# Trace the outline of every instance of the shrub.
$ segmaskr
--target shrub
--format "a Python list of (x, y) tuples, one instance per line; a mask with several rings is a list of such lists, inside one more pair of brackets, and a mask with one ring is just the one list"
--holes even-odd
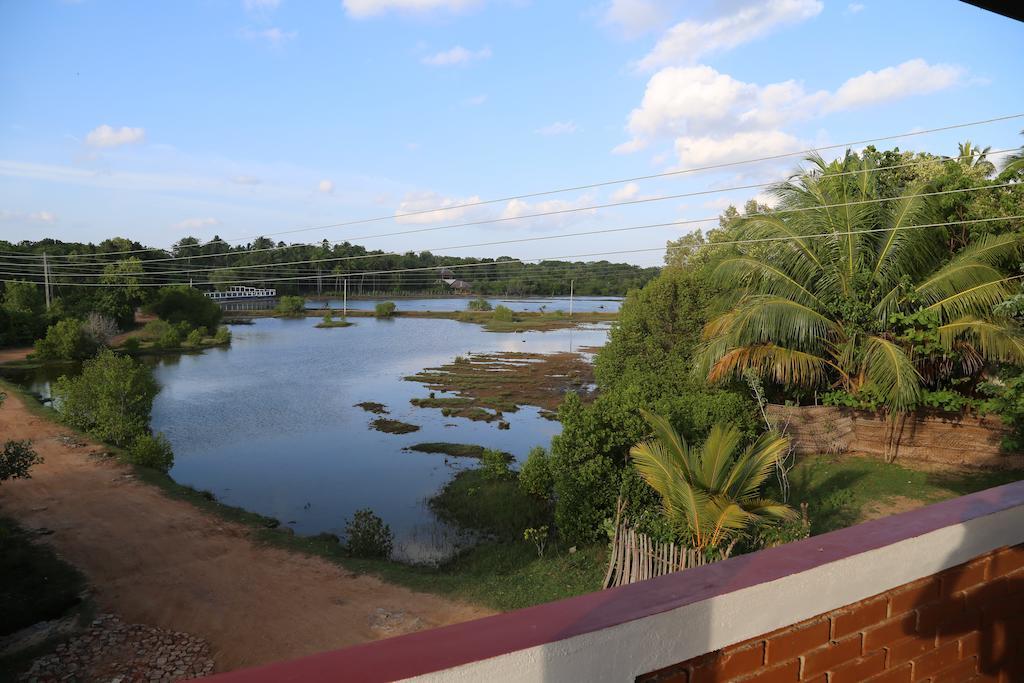
[(468, 303), (468, 310), (473, 311), (491, 311), (493, 306), (484, 298), (481, 297), (473, 300)]
[(322, 322), (327, 323), (331, 323), (333, 322), (333, 318), (332, 314), (330, 310), (328, 310), (324, 315), (322, 319)]
[(168, 326), (164, 332), (156, 341), (156, 345), (162, 348), (176, 348), (182, 346), (182, 335), (179, 329), (174, 326)]
[(386, 559), (390, 557), (393, 547), (393, 534), (387, 524), (370, 509), (366, 508), (355, 511), (352, 519), (346, 522), (346, 548), (350, 554), (357, 557), (380, 558)]
[(195, 347), (197, 346), (201, 346), (204, 338), (204, 335), (200, 329), (195, 329), (188, 334), (185, 340), (186, 345)]
[(118, 446), (128, 446), (140, 435), (147, 433), (153, 400), (159, 389), (148, 367), (127, 356), (116, 354), (109, 350), (102, 350), (95, 358), (85, 362), (79, 375), (75, 377), (62, 376), (54, 385), (53, 392), (57, 409), (69, 425), (87, 432), (100, 439)]
[(227, 326), (219, 326), (214, 336), (214, 341), (218, 344), (226, 344), (231, 342), (232, 338), (232, 334), (230, 330)]
[(164, 320), (157, 319), (147, 322), (140, 333), (141, 338), (154, 342), (158, 340), (170, 329), (172, 329), (172, 325)]
[(115, 336), (118, 334), (119, 330), (116, 323), (113, 319), (96, 312), (91, 312), (87, 316), (83, 325), (83, 330), (96, 346), (108, 347)]
[(189, 329), (201, 327), (213, 329), (220, 323), (222, 312), (219, 305), (207, 297), (199, 290), (186, 286), (174, 286), (159, 289), (155, 301), (146, 308), (162, 319), (174, 324), (183, 322), (187, 323)]
[(512, 473), (509, 467), (509, 456), (505, 453), (501, 451), (492, 449), (485, 449), (481, 456), (482, 470), (485, 477), (490, 480), (501, 480), (511, 478)]
[(29, 472), (30, 468), (44, 461), (33, 448), (30, 440), (8, 440), (0, 451), (0, 482), (12, 479), (26, 479), (31, 478)]
[(35, 346), (35, 356), (40, 359), (51, 360), (83, 360), (94, 354), (98, 346), (87, 334), (81, 322), (75, 319), (64, 319), (49, 327), (44, 338), (36, 341)]
[(174, 458), (172, 447), (166, 438), (161, 432), (154, 435), (141, 434), (133, 441), (124, 459), (127, 462), (160, 471), (166, 473), (173, 466)]
[(533, 543), (537, 549), (538, 557), (543, 557), (545, 547), (549, 532), (549, 528), (546, 524), (539, 527), (530, 527), (525, 530), (523, 536), (524, 540)]
[(493, 309), (493, 320), (504, 322), (511, 322), (515, 321), (515, 317), (511, 309), (503, 305), (499, 305)]
[(131, 337), (126, 339), (121, 345), (121, 348), (127, 351), (137, 351), (140, 347), (140, 340), (136, 337)]
[(379, 318), (385, 318), (390, 317), (396, 312), (396, 303), (388, 301), (390, 302), (380, 302), (375, 305), (375, 315)]
[(540, 499), (547, 500), (551, 498), (553, 493), (553, 476), (551, 470), (551, 465), (547, 450), (539, 446), (530, 450), (526, 461), (520, 469), (519, 478), (519, 486), (525, 493)]
[(279, 300), (276, 309), (276, 313), (284, 317), (300, 317), (305, 315), (305, 298), (297, 296), (282, 296)]

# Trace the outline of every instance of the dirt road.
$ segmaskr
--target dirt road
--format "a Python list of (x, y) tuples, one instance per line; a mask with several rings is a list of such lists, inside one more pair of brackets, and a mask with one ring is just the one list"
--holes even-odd
[(55, 533), (42, 537), (89, 577), (100, 610), (118, 614), (123, 620), (192, 633), (209, 641), (219, 671), (304, 655), (411, 631), (471, 619), (491, 613), (484, 609), (388, 584), (368, 576), (357, 577), (329, 562), (250, 542), (246, 528), (224, 522), (185, 503), (167, 498), (158, 489), (134, 480), (126, 466), (89, 456), (101, 448), (92, 442), (77, 448), (60, 441), (67, 430), (27, 410), (21, 397), (11, 394), (0, 410), (0, 440), (30, 438), (46, 462), (32, 470), (32, 479), (5, 482), (0, 489), (0, 511), (29, 528), (47, 527)]

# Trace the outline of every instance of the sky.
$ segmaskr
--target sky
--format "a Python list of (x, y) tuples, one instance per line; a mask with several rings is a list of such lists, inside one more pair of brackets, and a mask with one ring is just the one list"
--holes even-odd
[[(120, 235), (162, 248), (187, 235), (244, 243), (261, 234), (288, 241), (348, 240), (385, 251), (425, 250), (458, 256), (577, 257), (658, 265), (666, 240), (714, 222), (698, 223), (764, 190), (720, 191), (733, 186), (780, 181), (798, 168), (800, 156), (405, 217), (395, 214), (726, 163), (1024, 112), (1024, 24), (955, 1), (839, 2), (829, 0), (701, 1), (596, 0), (178, 0), (174, 2), (36, 1), (0, 0), (0, 239), (94, 241)], [(951, 154), (965, 138), (1000, 151), (1021, 146), (1024, 118), (891, 141), (879, 146)], [(592, 209), (596, 205), (711, 190), (711, 194)], [(587, 235), (574, 233), (681, 221), (692, 223)], [(374, 222), (323, 228), (363, 218)], [(580, 209), (536, 218), (529, 214)]]

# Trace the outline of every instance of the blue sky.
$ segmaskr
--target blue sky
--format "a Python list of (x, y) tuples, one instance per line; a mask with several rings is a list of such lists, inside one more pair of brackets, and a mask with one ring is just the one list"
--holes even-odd
[[(119, 234), (162, 247), (183, 236), (242, 238), (354, 219), (742, 159), (1024, 112), (1024, 25), (959, 2), (780, 0), (764, 2), (449, 0), (181, 0), (173, 3), (0, 1), (0, 237), (11, 240), (43, 238), (94, 241)], [(526, 258), (651, 249), (610, 259), (659, 264), (664, 242), (694, 225), (463, 249), (445, 247), (715, 216), (724, 204), (754, 195), (754, 190), (390, 237), (371, 236), (460, 222), (781, 179), (796, 166), (796, 159), (368, 224), (297, 232), (281, 238), (305, 241), (356, 239), (370, 248)], [(953, 154), (957, 141), (969, 138), (997, 149), (1020, 146), (1023, 119), (889, 143), (908, 148)]]

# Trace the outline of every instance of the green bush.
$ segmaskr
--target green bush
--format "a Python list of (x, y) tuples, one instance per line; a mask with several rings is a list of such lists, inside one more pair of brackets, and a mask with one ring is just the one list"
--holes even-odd
[(443, 520), (463, 528), (494, 534), (503, 540), (518, 542), (522, 540), (526, 528), (544, 526), (550, 522), (549, 506), (522, 491), (514, 477), (493, 478), (482, 468), (461, 471), (434, 497), (429, 502), (431, 509)]
[(501, 451), (492, 449), (485, 449), (481, 455), (481, 469), (485, 477), (491, 480), (500, 480), (512, 478), (513, 474), (509, 467), (509, 456), (505, 453)]
[(285, 317), (301, 317), (305, 315), (305, 298), (298, 296), (281, 296), (275, 310), (278, 315)]
[(509, 308), (503, 305), (499, 305), (493, 309), (493, 320), (504, 322), (515, 322), (515, 317), (513, 311)]
[(204, 327), (208, 329), (215, 329), (220, 322), (223, 312), (218, 304), (206, 296), (199, 290), (186, 286), (174, 286), (160, 289), (155, 299), (146, 309), (160, 318), (173, 324), (186, 323), (189, 329)]
[(121, 344), (121, 348), (127, 351), (137, 351), (140, 347), (140, 340), (136, 337), (129, 337)]
[(394, 538), (389, 526), (369, 508), (357, 510), (353, 515), (353, 519), (346, 522), (346, 548), (350, 554), (357, 557), (379, 558), (388, 559), (392, 552)]
[(467, 307), (469, 311), (491, 311), (493, 306), (484, 298), (480, 297), (469, 302)]
[(232, 338), (232, 334), (230, 330), (227, 326), (219, 326), (214, 336), (214, 341), (218, 344), (226, 344), (231, 342)]
[(168, 326), (162, 335), (157, 339), (155, 343), (158, 347), (165, 348), (177, 348), (181, 346), (183, 341), (183, 336), (178, 328), (174, 326)]
[(71, 426), (88, 432), (99, 439), (120, 446), (128, 446), (139, 436), (147, 433), (153, 400), (159, 388), (149, 368), (128, 356), (120, 355), (104, 349), (95, 358), (84, 362), (80, 375), (73, 377), (61, 376), (55, 384), (53, 390), (56, 406), (65, 421)]
[(29, 472), (32, 467), (44, 461), (33, 448), (30, 440), (8, 440), (0, 451), (0, 482), (11, 479), (26, 479), (31, 478)]
[(160, 471), (166, 473), (173, 466), (174, 458), (172, 447), (166, 438), (161, 432), (154, 435), (141, 434), (133, 441), (124, 459), (127, 462)]
[(203, 332), (199, 329), (195, 329), (188, 334), (185, 340), (185, 344), (189, 346), (196, 347), (201, 346), (204, 338)]
[(161, 338), (168, 330), (173, 329), (173, 326), (165, 320), (158, 319), (147, 322), (142, 329), (139, 336), (146, 340), (155, 342)]
[(35, 346), (35, 357), (46, 360), (83, 360), (93, 355), (99, 347), (86, 331), (82, 323), (76, 319), (64, 319), (49, 327), (44, 338), (36, 341)]
[(380, 302), (375, 305), (375, 316), (379, 318), (385, 318), (390, 317), (396, 312), (396, 303), (388, 301), (390, 302)]
[(527, 494), (543, 500), (548, 500), (552, 497), (554, 483), (549, 455), (545, 448), (538, 446), (530, 450), (526, 461), (522, 466), (519, 473), (519, 487)]

